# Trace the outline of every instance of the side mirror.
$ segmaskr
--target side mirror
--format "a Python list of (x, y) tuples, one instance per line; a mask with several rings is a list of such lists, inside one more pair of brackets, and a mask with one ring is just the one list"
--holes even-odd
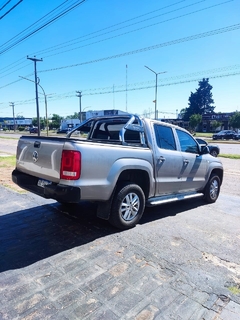
[(205, 154), (209, 154), (210, 153), (209, 148), (208, 146), (201, 146), (201, 150), (200, 154), (202, 155)]

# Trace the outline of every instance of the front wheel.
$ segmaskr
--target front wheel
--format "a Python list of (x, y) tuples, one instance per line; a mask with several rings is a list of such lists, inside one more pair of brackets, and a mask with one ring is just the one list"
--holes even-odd
[(209, 203), (214, 203), (217, 199), (219, 195), (220, 189), (220, 179), (218, 175), (214, 174), (212, 175), (211, 175), (207, 184), (204, 191), (204, 196), (205, 200)]
[(109, 222), (114, 226), (122, 230), (131, 228), (135, 226), (139, 221), (142, 217), (145, 206), (145, 196), (143, 191), (138, 185), (134, 184), (126, 184), (126, 185), (118, 188), (115, 195), (113, 200), (111, 213), (110, 215)]
[(213, 157), (217, 157), (218, 156), (218, 152), (216, 150), (212, 150), (210, 153)]

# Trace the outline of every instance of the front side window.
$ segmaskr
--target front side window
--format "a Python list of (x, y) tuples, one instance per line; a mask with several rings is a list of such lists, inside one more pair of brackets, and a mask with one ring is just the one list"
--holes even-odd
[(170, 127), (155, 124), (154, 127), (157, 144), (159, 148), (170, 150), (176, 150), (176, 146), (175, 141), (173, 134), (172, 128)]
[(195, 140), (194, 140), (192, 136), (191, 136), (187, 133), (181, 130), (176, 129), (178, 130), (176, 130), (179, 140), (181, 149), (181, 151), (186, 152), (198, 154), (199, 153), (199, 149), (197, 144)]

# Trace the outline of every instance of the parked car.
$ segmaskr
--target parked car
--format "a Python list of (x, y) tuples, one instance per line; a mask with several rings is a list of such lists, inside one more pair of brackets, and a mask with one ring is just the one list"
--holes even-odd
[(240, 140), (240, 133), (236, 133), (234, 137), (234, 140)]
[(61, 128), (57, 129), (57, 134), (65, 133), (69, 133), (67, 132), (71, 131), (71, 128), (63, 129), (59, 129)]
[(215, 134), (213, 134), (212, 139), (215, 140), (220, 140), (227, 139), (225, 140), (230, 139), (234, 139), (234, 138), (236, 134), (236, 132), (232, 130), (223, 130)]
[(38, 128), (36, 127), (31, 127), (29, 130), (30, 134), (33, 133), (38, 133)]
[(56, 132), (57, 134), (66, 133), (67, 133), (67, 129), (62, 129), (58, 128)]
[(212, 145), (210, 144), (209, 146), (208, 142), (202, 139), (198, 138), (196, 138), (196, 140), (202, 148), (202, 146), (208, 146), (210, 154), (215, 157), (217, 157), (220, 152), (220, 147), (219, 149), (218, 145)]

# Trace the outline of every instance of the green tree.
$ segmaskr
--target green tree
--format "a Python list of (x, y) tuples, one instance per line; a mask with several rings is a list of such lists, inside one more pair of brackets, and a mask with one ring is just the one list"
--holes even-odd
[(189, 120), (189, 124), (191, 128), (191, 129), (196, 130), (196, 128), (202, 121), (202, 116), (199, 114), (194, 114), (192, 115), (191, 115)]
[(52, 117), (51, 128), (59, 128), (61, 124), (61, 120), (64, 118), (56, 114), (53, 114)]
[(221, 126), (221, 122), (220, 122), (216, 120), (212, 120), (214, 121), (211, 121), (211, 125), (213, 130), (215, 131), (217, 128)]
[(181, 108), (179, 115), (180, 119), (184, 119), (187, 108), (183, 108), (182, 110)]
[(37, 127), (38, 123), (37, 118), (32, 118), (32, 125), (36, 127)]
[(69, 115), (65, 118), (68, 119), (79, 119), (79, 114), (80, 113), (76, 112), (72, 115)]
[[(45, 127), (45, 119), (41, 117), (40, 118), (40, 129), (44, 129)], [(38, 123), (37, 118), (32, 118), (32, 124), (34, 127), (38, 127)]]
[(229, 122), (230, 126), (235, 129), (240, 129), (240, 112), (237, 111), (234, 115), (230, 117)]
[(215, 106), (213, 106), (214, 101), (212, 97), (212, 87), (209, 83), (209, 79), (207, 78), (203, 78), (203, 80), (199, 81), (199, 86), (195, 93), (191, 92), (191, 94), (188, 101), (189, 101), (188, 105), (190, 106), (186, 108), (184, 115), (184, 120), (189, 120), (191, 116), (192, 115), (197, 114), (204, 115), (202, 114), (212, 113), (214, 110)]

